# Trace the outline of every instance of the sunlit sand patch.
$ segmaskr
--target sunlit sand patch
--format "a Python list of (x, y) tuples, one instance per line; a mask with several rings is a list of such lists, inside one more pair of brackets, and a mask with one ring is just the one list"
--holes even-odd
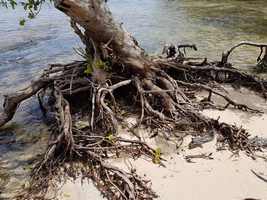
[(85, 199), (100, 200), (104, 199), (101, 195), (99, 191), (96, 189), (92, 183), (93, 182), (83, 181), (80, 178), (74, 181), (68, 180), (63, 186), (58, 193), (58, 198), (61, 200), (81, 200)]
[[(213, 200), (223, 200), (227, 199), (232, 200), (241, 200), (246, 198), (265, 199), (267, 195), (266, 183), (255, 176), (251, 171), (252, 169), (267, 178), (266, 162), (262, 159), (253, 160), (241, 152), (238, 156), (229, 151), (216, 151), (216, 138), (211, 142), (204, 144), (202, 148), (189, 149), (188, 146), (191, 141), (191, 136), (187, 136), (184, 140), (181, 146), (177, 149), (176, 144), (172, 142), (168, 142), (162, 138), (158, 137), (150, 139), (148, 131), (141, 128), (138, 132), (139, 136), (149, 144), (152, 148), (160, 148), (163, 154), (164, 162), (165, 167), (157, 165), (145, 158), (140, 158), (136, 160), (126, 157), (110, 160), (109, 162), (127, 171), (132, 167), (137, 170), (139, 175), (151, 181), (152, 187), (157, 193), (160, 200), (173, 200), (177, 199), (184, 200), (194, 200), (198, 199)], [(213, 118), (220, 116), (220, 121), (226, 122), (247, 128), (252, 135), (267, 138), (267, 114), (257, 115), (231, 109), (224, 111), (206, 110), (202, 113)], [(72, 200), (85, 199), (103, 199), (100, 194), (92, 184), (80, 184), (80, 180), (73, 182), (67, 182), (60, 191), (60, 200), (70, 199)], [(231, 91), (237, 99), (246, 94), (246, 98), (241, 98), (241, 100), (250, 104), (257, 102), (254, 106), (261, 107), (265, 112), (264, 101), (252, 93), (243, 93), (241, 89), (240, 91)], [(185, 158), (189, 155), (210, 155), (210, 158), (205, 159), (201, 158), (192, 158), (189, 163)], [(135, 138), (132, 134), (120, 128), (120, 136), (128, 138)], [(137, 117), (133, 116), (124, 120), (131, 126), (137, 122)], [(64, 196), (64, 193), (70, 194)]]

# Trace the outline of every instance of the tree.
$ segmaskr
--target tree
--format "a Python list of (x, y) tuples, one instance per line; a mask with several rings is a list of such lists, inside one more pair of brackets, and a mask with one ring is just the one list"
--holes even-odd
[[(92, 179), (99, 190), (109, 199), (154, 199), (156, 195), (144, 180), (133, 171), (129, 173), (108, 164), (104, 161), (112, 155), (117, 155), (123, 151), (134, 157), (145, 155), (157, 164), (162, 164), (160, 150), (151, 148), (137, 136), (137, 140), (124, 139), (118, 136), (118, 126), (123, 125), (123, 112), (139, 114), (140, 118), (134, 128), (138, 128), (141, 125), (151, 128), (156, 135), (163, 134), (166, 139), (173, 137), (177, 139), (182, 137), (176, 133), (181, 130), (194, 135), (201, 133), (204, 137), (213, 134), (218, 134), (225, 138), (224, 143), (229, 146), (229, 150), (245, 150), (251, 156), (255, 150), (259, 150), (259, 146), (250, 142), (248, 134), (246, 130), (203, 116), (199, 111), (205, 108), (226, 109), (231, 106), (238, 109), (251, 112), (261, 112), (236, 102), (210, 85), (214, 80), (218, 89), (221, 83), (239, 84), (254, 90), (265, 97), (267, 82), (258, 78), (235, 69), (228, 63), (227, 59), (232, 50), (222, 56), (222, 60), (217, 62), (210, 62), (206, 59), (199, 61), (185, 56), (186, 49), (198, 50), (195, 45), (165, 46), (166, 56), (152, 57), (146, 54), (135, 39), (119, 24), (115, 22), (104, 0), (55, 0), (55, 7), (70, 17), (72, 27), (86, 47), (84, 51), (78, 51), (85, 60), (64, 65), (58, 64), (50, 65), (39, 79), (26, 88), (13, 94), (7, 95), (5, 99), (3, 112), (0, 113), (0, 127), (11, 120), (20, 102), (38, 93), (41, 108), (45, 115), (48, 110), (53, 111), (55, 120), (51, 127), (51, 140), (43, 157), (36, 165), (32, 172), (30, 187), (16, 198), (21, 199), (40, 199), (45, 198), (46, 192), (56, 178), (62, 175), (62, 167), (69, 176), (75, 176), (81, 171), (84, 177)], [(204, 90), (208, 92), (208, 96), (201, 101), (197, 101), (194, 94), (199, 90)], [(86, 110), (78, 121), (72, 117), (82, 103)], [(223, 108), (212, 102), (212, 96), (219, 96), (227, 102)], [(45, 106), (42, 99), (45, 95), (50, 97), (49, 107)], [(261, 49), (266, 49), (267, 45), (262, 44), (248, 43)], [(83, 125), (78, 124), (82, 121)]]

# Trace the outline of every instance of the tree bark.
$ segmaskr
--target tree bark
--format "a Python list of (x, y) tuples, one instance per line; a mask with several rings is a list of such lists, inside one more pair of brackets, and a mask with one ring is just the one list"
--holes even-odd
[(31, 85), (13, 94), (6, 95), (3, 107), (3, 111), (0, 112), (0, 127), (2, 126), (12, 119), (17, 109), (21, 102), (30, 97), (34, 95), (47, 84), (48, 84), (49, 81), (39, 79), (39, 80), (32, 82)]
[(116, 23), (113, 18), (111, 13), (106, 4), (106, 1), (102, 0), (55, 0), (55, 7), (63, 12), (80, 25), (84, 30), (84, 34), (87, 39), (91, 39), (95, 43), (97, 47), (102, 48), (107, 48), (112, 49), (112, 52), (119, 61), (126, 66), (131, 68), (135, 72), (143, 74), (148, 70), (150, 65), (151, 65), (151, 61), (145, 56), (144, 51), (138, 44), (136, 40), (123, 28), (121, 24)]

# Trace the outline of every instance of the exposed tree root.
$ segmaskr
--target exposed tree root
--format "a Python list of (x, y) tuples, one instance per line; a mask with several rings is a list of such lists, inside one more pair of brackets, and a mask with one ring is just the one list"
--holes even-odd
[[(262, 113), (262, 111), (248, 107), (247, 105), (241, 104), (238, 103), (234, 101), (226, 95), (223, 94), (217, 91), (216, 91), (210, 87), (202, 84), (194, 83), (188, 83), (181, 81), (177, 80), (177, 83), (181, 85), (186, 87), (197, 88), (208, 91), (209, 93), (208, 97), (202, 100), (202, 102), (208, 103), (208, 105), (218, 109), (223, 110), (227, 109), (228, 107), (232, 105), (233, 107), (241, 110), (254, 112), (257, 113)], [(212, 95), (213, 94), (222, 97), (227, 103), (225, 106), (221, 108), (216, 106), (217, 105), (212, 105), (211, 99)], [(204, 107), (205, 109), (205, 104)]]
[(225, 53), (223, 53), (222, 58), (220, 64), (220, 66), (226, 66), (228, 63), (228, 59), (231, 53), (237, 48), (241, 46), (251, 46), (256, 47), (260, 49), (260, 53), (257, 59), (258, 65), (259, 66), (262, 68), (266, 67), (267, 65), (267, 44), (262, 44), (256, 43), (245, 41), (244, 41), (234, 46), (229, 50)]
[[(208, 84), (216, 82), (218, 88), (220, 83), (226, 83), (239, 84), (265, 95), (267, 82), (233, 68), (218, 66), (218, 62), (210, 63), (205, 59), (199, 63), (188, 58), (178, 49), (178, 55), (151, 60), (152, 65), (149, 72), (142, 74), (133, 74), (125, 69), (125, 63), (115, 62), (103, 67), (103, 62), (100, 69), (96, 51), (94, 51), (94, 61), (75, 62), (65, 65), (55, 64), (45, 70), (41, 78), (25, 89), (11, 95), (6, 96), (4, 110), (1, 114), (0, 127), (12, 118), (20, 102), (42, 90), (39, 96), (39, 101), (43, 111), (52, 113), (54, 121), (51, 126), (51, 135), (47, 150), (33, 170), (29, 188), (19, 195), (16, 199), (46, 199), (47, 191), (59, 181), (64, 174), (76, 178), (80, 173), (83, 178), (91, 179), (102, 194), (109, 199), (152, 199), (157, 196), (152, 190), (148, 181), (138, 176), (133, 169), (127, 172), (109, 164), (109, 158), (119, 157), (121, 153), (125, 153), (134, 158), (144, 156), (154, 161), (158, 153), (141, 140), (132, 140), (124, 139), (118, 136), (118, 128), (123, 125), (123, 112), (139, 114), (139, 119), (134, 128), (142, 125), (151, 129), (154, 136), (161, 134), (168, 140), (172, 138), (180, 139), (186, 135), (197, 136), (202, 139), (195, 140), (192, 146), (201, 144), (214, 138), (214, 134), (220, 134), (223, 138), (222, 143), (228, 146), (230, 150), (235, 151), (241, 150), (252, 156), (260, 147), (249, 141), (249, 133), (244, 129), (203, 116), (200, 111), (208, 106), (217, 109), (226, 109), (231, 106), (244, 111), (260, 113), (262, 112), (239, 103)], [(226, 102), (225, 107), (220, 107), (212, 102), (213, 95), (223, 98)], [(208, 92), (207, 97), (201, 101), (197, 101), (196, 95), (199, 90), (204, 90)], [(196, 48), (195, 46), (185, 45), (178, 48)], [(43, 96), (49, 96), (49, 102), (43, 102)], [(159, 156), (157, 164), (162, 164)], [(92, 71), (88, 71), (88, 67), (92, 66)], [(97, 73), (105, 73), (104, 80), (102, 75)]]
[(41, 80), (34, 81), (31, 85), (24, 89), (13, 94), (10, 94), (5, 96), (5, 100), (3, 106), (3, 110), (4, 111), (0, 112), (0, 127), (2, 126), (12, 119), (20, 103), (26, 99), (27, 99), (34, 95), (40, 90), (43, 88), (45, 88), (47, 84), (50, 81), (39, 79)]

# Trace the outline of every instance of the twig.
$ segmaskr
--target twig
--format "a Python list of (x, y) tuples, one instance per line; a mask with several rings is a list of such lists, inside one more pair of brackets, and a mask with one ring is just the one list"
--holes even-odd
[(267, 183), (267, 178), (265, 178), (257, 173), (253, 170), (250, 171), (257, 177), (266, 183)]

